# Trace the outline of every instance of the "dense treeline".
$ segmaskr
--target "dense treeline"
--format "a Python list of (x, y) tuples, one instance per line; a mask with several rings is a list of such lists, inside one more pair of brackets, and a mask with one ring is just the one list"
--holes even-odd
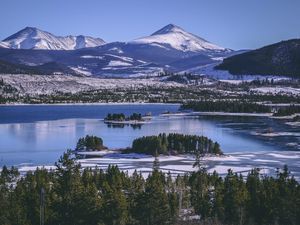
[[(215, 100), (222, 101), (238, 101), (257, 102), (280, 103), (300, 103), (300, 98), (295, 94), (289, 94), (282, 92), (274, 94), (270, 93), (261, 94), (254, 91), (256, 87), (272, 86), (272, 80), (268, 81), (269, 79), (258, 81), (248, 82), (244, 82), (237, 85), (223, 82), (218, 82), (213, 85), (209, 84), (209, 87), (202, 83), (203, 89), (196, 85), (202, 80), (188, 80), (188, 82), (194, 84), (175, 88), (175, 90), (172, 86), (162, 88), (158, 87), (126, 88), (119, 88), (100, 90), (89, 90), (76, 93), (69, 93), (57, 92), (50, 94), (31, 95), (22, 93), (13, 87), (4, 90), (0, 85), (0, 101), (10, 103), (15, 102), (35, 104), (42, 103), (65, 103), (84, 102), (88, 103), (97, 102), (148, 102), (155, 103), (159, 102), (164, 103), (182, 103), (188, 101), (211, 101)], [(286, 80), (284, 81), (276, 81), (276, 87), (291, 87), (298, 88), (300, 83), (299, 79), (290, 81)], [(13, 92), (9, 89), (15, 89)], [(198, 79), (202, 79), (200, 75)], [(10, 85), (4, 84), (8, 87)]]
[(300, 113), (300, 106), (290, 105), (291, 106), (284, 107), (280, 107), (277, 111), (277, 112), (272, 115), (276, 116), (287, 116), (292, 115), (298, 113)]
[(195, 111), (204, 112), (220, 112), (241, 113), (270, 113), (271, 111), (271, 107), (266, 105), (247, 102), (239, 101), (198, 101), (194, 102), (191, 102), (185, 103), (180, 107), (183, 109), (190, 109)]
[(79, 139), (76, 146), (76, 150), (86, 150), (93, 151), (100, 150), (104, 148), (103, 144), (103, 140), (99, 137), (95, 136), (92, 136), (86, 135), (86, 137), (80, 138)]
[(286, 166), (282, 171), (277, 173), (277, 177), (260, 177), (259, 170), (255, 169), (250, 172), (245, 180), (241, 175), (235, 174), (230, 170), (224, 180), (215, 174), (209, 175), (203, 171), (192, 174), (189, 179), (191, 203), (196, 213), (202, 216), (202, 220), (215, 221), (219, 222), (214, 224), (267, 224), (280, 224), (284, 225), (293, 224), (299, 224), (300, 220), (300, 200), (300, 190), (299, 185), (293, 177), (290, 176)]
[(202, 136), (192, 135), (186, 135), (173, 133), (169, 134), (162, 133), (157, 136), (146, 136), (139, 138), (135, 139), (132, 144), (130, 151), (137, 153), (141, 153), (150, 154), (154, 156), (158, 154), (183, 154), (187, 153), (198, 154), (205, 154), (209, 153), (214, 154), (222, 154), (219, 144), (206, 137)]
[[(115, 166), (109, 166), (106, 172), (98, 168), (90, 168), (82, 169), (70, 155), (66, 152), (56, 164), (56, 169), (48, 171), (44, 169), (37, 169), (21, 177), (16, 169), (3, 167), (0, 178), (0, 224), (7, 225), (35, 225), (40, 223), (40, 209), (44, 209), (45, 225), (144, 225), (201, 224), (252, 225), (274, 224), (283, 225), (298, 225), (300, 220), (300, 188), (298, 182), (290, 176), (286, 167), (274, 177), (260, 176), (258, 169), (251, 171), (245, 179), (229, 170), (227, 175), (223, 178), (216, 173), (207, 174), (204, 169), (172, 179), (170, 174), (167, 175), (159, 171), (159, 162), (155, 161), (152, 172), (146, 180), (139, 173), (135, 172), (130, 176), (126, 173), (122, 172)], [(200, 221), (189, 223), (186, 219), (195, 214), (200, 216)], [(42, 189), (44, 196), (41, 202), (40, 195)], [(39, 206), (44, 202), (44, 207)]]
[(178, 214), (178, 202), (173, 183), (172, 181), (168, 190), (167, 187), (167, 177), (156, 169), (145, 181), (140, 174), (136, 172), (130, 177), (125, 173), (120, 171), (116, 166), (110, 166), (105, 173), (102, 169), (87, 169), (81, 170), (80, 165), (76, 163), (73, 158), (70, 158), (70, 154), (64, 154), (56, 165), (56, 169), (52, 171), (48, 171), (44, 169), (37, 169), (36, 171), (27, 173), (24, 177), (19, 178), (18, 175), (4, 167), (1, 173), (0, 186), (0, 224), (7, 225), (34, 225), (39, 224), (40, 214), (40, 192), (43, 187), (45, 194), (45, 225), (109, 225), (142, 224), (148, 225), (157, 224), (173, 224)]
[(132, 120), (136, 120), (140, 121), (143, 120), (142, 117), (143, 116), (139, 113), (134, 113), (127, 117), (122, 113), (118, 114), (116, 113), (110, 114), (109, 112), (105, 118), (105, 120), (112, 121), (119, 121)]
[(289, 76), (293, 78), (300, 78), (300, 66), (299, 62), (300, 54), (300, 39), (289, 39), (291, 40), (282, 41), (271, 45), (265, 46), (259, 49), (248, 51), (244, 53), (225, 58), (222, 63), (216, 66), (215, 68), (221, 70), (228, 70), (230, 74), (237, 75), (243, 74), (248, 75), (264, 75), (268, 76), (272, 75), (279, 76)]

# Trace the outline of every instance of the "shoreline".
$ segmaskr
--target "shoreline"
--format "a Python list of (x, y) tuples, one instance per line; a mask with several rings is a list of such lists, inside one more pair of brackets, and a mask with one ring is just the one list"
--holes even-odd
[(125, 121), (127, 120), (122, 121), (110, 120), (105, 120), (104, 118), (104, 123), (110, 125), (141, 125), (146, 124), (151, 122), (150, 120), (148, 121), (142, 120), (144, 121), (133, 120), (129, 120)]
[[(300, 180), (300, 167), (298, 163), (300, 156), (300, 151), (262, 151), (260, 152), (231, 152), (220, 156), (210, 155), (205, 156), (200, 160), (203, 162), (209, 173), (217, 172), (222, 176), (227, 174), (229, 168), (236, 172), (245, 176), (249, 173), (248, 172), (255, 168), (259, 168), (262, 174), (272, 176), (276, 176), (276, 172), (277, 168), (283, 168), (284, 164), (288, 165), (292, 175), (294, 175), (297, 180)], [(117, 165), (121, 170), (130, 174), (136, 170), (142, 173), (146, 178), (150, 172), (151, 174), (153, 163), (155, 157), (142, 155), (134, 158), (130, 157), (120, 157), (117, 153), (115, 157), (109, 155), (101, 157), (80, 159), (75, 160), (80, 163), (83, 168), (93, 168), (97, 167), (105, 170), (110, 165)], [(198, 169), (193, 167), (195, 161), (195, 157), (189, 154), (184, 155), (168, 156), (161, 155), (158, 157), (160, 164), (160, 170), (165, 173), (171, 172), (174, 176), (186, 174), (197, 170)], [(23, 163), (16, 166), (22, 174), (35, 170), (37, 168), (55, 169), (55, 164), (35, 165), (28, 163)]]
[(7, 106), (70, 106), (75, 105), (73, 106), (80, 105), (86, 106), (84, 105), (179, 105), (182, 103), (160, 103), (142, 102), (111, 102), (107, 103), (97, 102), (95, 103), (40, 103), (36, 104), (22, 103), (0, 104), (0, 107)]
[[(23, 103), (17, 104), (0, 104), (0, 107), (9, 107), (30, 106), (80, 106), (100, 106), (121, 105), (172, 105), (176, 106), (176, 105), (180, 106), (182, 104), (180, 103), (159, 103), (137, 102), (124, 102), (120, 103), (116, 102), (115, 103), (111, 102), (113, 103), (52, 103), (48, 103), (42, 104), (44, 103), (34, 104), (27, 104)], [(198, 112), (194, 111), (196, 112), (191, 112), (187, 113), (183, 112), (179, 112), (166, 114), (160, 114), (158, 115), (163, 117), (178, 116), (191, 116), (206, 115), (211, 116), (209, 115), (224, 116), (253, 116), (268, 117), (272, 118), (272, 113), (241, 113), (219, 112)]]

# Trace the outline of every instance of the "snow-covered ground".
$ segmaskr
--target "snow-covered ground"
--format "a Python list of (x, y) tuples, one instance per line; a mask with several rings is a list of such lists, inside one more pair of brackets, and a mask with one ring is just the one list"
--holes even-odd
[[(251, 169), (255, 168), (259, 168), (262, 175), (275, 175), (277, 168), (281, 168), (286, 164), (292, 172), (291, 173), (298, 180), (300, 180), (300, 166), (299, 162), (300, 158), (300, 152), (256, 152), (244, 153), (238, 153), (227, 154), (224, 156), (206, 156), (201, 161), (209, 173), (217, 172), (222, 176), (226, 175), (229, 169), (246, 176)], [(88, 167), (96, 167), (106, 169), (110, 165), (117, 165), (122, 170), (131, 174), (136, 170), (142, 173), (145, 178), (152, 172), (154, 157), (145, 155), (133, 154), (115, 154), (108, 154), (101, 158), (97, 158), (81, 159), (77, 161), (81, 163), (83, 168)], [(181, 155), (177, 156), (160, 156), (159, 159), (160, 169), (164, 172), (168, 173), (169, 172), (174, 176), (194, 171), (198, 169), (193, 167), (195, 160), (194, 156), (190, 155)], [(30, 170), (34, 170), (37, 166), (24, 165), (19, 166), (20, 172), (26, 172)], [(47, 166), (46, 169), (55, 168), (52, 166)]]
[(135, 78), (129, 79), (107, 79), (91, 77), (81, 77), (62, 75), (11, 75), (0, 75), (0, 79), (3, 79), (4, 82), (16, 88), (22, 94), (36, 95), (41, 94), (50, 94), (58, 92), (67, 93), (77, 93), (81, 91), (94, 90), (102, 90), (125, 89), (131, 89), (136, 88), (136, 89), (148, 87), (164, 88), (177, 87), (182, 87), (185, 85), (174, 82), (162, 82), (157, 78), (145, 78), (139, 79)]
[(254, 92), (262, 94), (277, 94), (281, 93), (285, 94), (300, 95), (300, 88), (286, 87), (261, 87), (257, 88), (250, 89), (252, 90), (250, 91)]

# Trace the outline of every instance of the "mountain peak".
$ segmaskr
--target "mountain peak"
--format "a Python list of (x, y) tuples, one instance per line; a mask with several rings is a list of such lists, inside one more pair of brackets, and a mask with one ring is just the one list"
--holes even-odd
[(23, 29), (24, 30), (38, 30), (38, 28), (34, 27), (32, 27), (28, 26)]
[(30, 35), (37, 31), (38, 31), (38, 29), (34, 27), (26, 27), (16, 33), (10, 36), (3, 40), (3, 42), (9, 41), (10, 40), (15, 39), (21, 36), (28, 35)]
[(165, 26), (159, 30), (153, 33), (152, 36), (154, 35), (158, 35), (170, 33), (175, 32), (180, 32), (185, 31), (182, 28), (174, 24), (169, 24)]
[(205, 51), (216, 52), (220, 52), (231, 51), (224, 48), (216, 45), (198, 36), (188, 32), (176, 25), (172, 24), (169, 24), (149, 36), (136, 39), (130, 43), (137, 44), (150, 44), (150, 45), (166, 49), (173, 49), (184, 52), (189, 52), (196, 53)]
[(73, 36), (71, 35), (63, 37), (54, 35), (46, 31), (41, 30), (35, 27), (30, 27), (28, 26), (14, 34), (3, 40), (1, 47), (5, 46), (4, 47), (16, 49), (35, 49), (58, 50), (72, 50), (82, 48), (99, 46), (105, 44), (103, 40), (99, 38), (95, 38), (81, 35), (77, 36)]

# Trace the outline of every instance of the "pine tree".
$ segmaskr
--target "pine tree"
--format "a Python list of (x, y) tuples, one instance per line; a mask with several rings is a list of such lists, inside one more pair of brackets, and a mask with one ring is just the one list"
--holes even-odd
[(155, 158), (153, 162), (153, 166), (152, 167), (153, 171), (159, 171), (160, 167), (159, 156), (157, 151), (156, 150), (155, 157)]
[(170, 210), (168, 202), (168, 197), (164, 188), (164, 186), (163, 182), (164, 178), (162, 174), (158, 170), (154, 170), (152, 173), (148, 178), (146, 182), (146, 186), (145, 193), (143, 197), (145, 203), (143, 207), (144, 213), (143, 220), (141, 224), (150, 225), (154, 224), (161, 225), (167, 224), (171, 217)]

